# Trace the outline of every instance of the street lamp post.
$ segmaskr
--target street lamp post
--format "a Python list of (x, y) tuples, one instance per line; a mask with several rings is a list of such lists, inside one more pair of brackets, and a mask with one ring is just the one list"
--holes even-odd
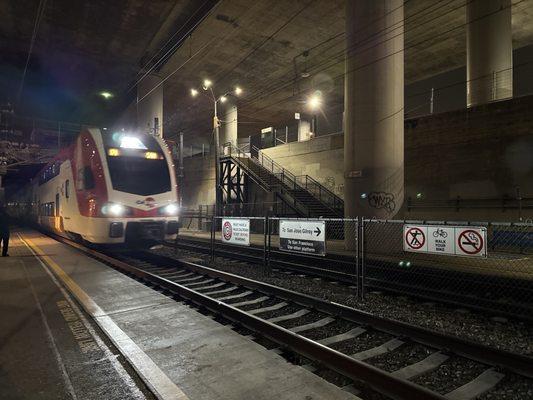
[[(214, 215), (218, 216), (220, 211), (220, 207), (222, 203), (222, 192), (220, 182), (221, 173), (220, 172), (220, 121), (218, 117), (218, 103), (225, 103), (227, 99), (227, 96), (232, 95), (238, 96), (242, 93), (242, 89), (239, 87), (235, 87), (234, 92), (228, 92), (217, 98), (213, 90), (212, 83), (210, 80), (206, 79), (203, 83), (203, 87), (204, 91), (210, 91), (211, 95), (209, 98), (213, 101), (214, 114), (213, 121), (213, 136), (214, 148), (215, 176), (215, 202)], [(194, 97), (198, 95), (199, 91), (195, 89), (191, 89), (191, 95)]]

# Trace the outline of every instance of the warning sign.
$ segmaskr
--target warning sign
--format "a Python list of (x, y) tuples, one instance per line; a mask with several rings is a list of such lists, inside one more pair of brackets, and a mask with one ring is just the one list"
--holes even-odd
[(405, 233), (405, 243), (410, 250), (417, 251), (426, 251), (427, 249), (426, 234), (427, 236), (427, 227), (410, 227)]
[(248, 246), (250, 245), (250, 220), (245, 218), (239, 219), (233, 218), (229, 219), (222, 219), (222, 241), (226, 243)]
[(456, 245), (456, 254), (462, 255), (477, 256), (486, 256), (486, 228), (457, 228), (456, 233)]
[(280, 242), (279, 246), (280, 250), (302, 253), (320, 255), (326, 255), (325, 235), (326, 225), (325, 221), (295, 220), (280, 220), (279, 233), (279, 238)]
[(403, 246), (405, 251), (437, 254), (471, 256), (486, 256), (486, 228), (480, 227), (466, 227), (435, 225), (422, 225), (418, 226), (408, 225), (404, 225), (404, 234)]

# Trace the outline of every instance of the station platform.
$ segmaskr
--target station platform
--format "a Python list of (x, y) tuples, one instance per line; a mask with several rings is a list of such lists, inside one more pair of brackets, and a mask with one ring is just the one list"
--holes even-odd
[(0, 326), (0, 391), (2, 399), (176, 399), (184, 400), (239, 399), (358, 399), (355, 396), (325, 381), (305, 369), (289, 363), (280, 356), (193, 309), (162, 294), (64, 244), (34, 231), (21, 230), (12, 234), (11, 257), (0, 259), (0, 282), (2, 322)]

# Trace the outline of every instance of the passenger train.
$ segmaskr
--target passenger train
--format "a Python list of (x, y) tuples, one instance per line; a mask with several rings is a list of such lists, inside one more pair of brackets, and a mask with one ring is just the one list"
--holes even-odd
[(178, 188), (171, 154), (167, 145), (161, 138), (147, 134), (111, 133), (97, 129), (89, 129), (81, 132), (73, 144), (63, 150), (33, 179), (30, 190), (33, 219), (42, 227), (61, 235), (96, 244), (152, 243), (159, 240), (176, 238), (179, 224)]

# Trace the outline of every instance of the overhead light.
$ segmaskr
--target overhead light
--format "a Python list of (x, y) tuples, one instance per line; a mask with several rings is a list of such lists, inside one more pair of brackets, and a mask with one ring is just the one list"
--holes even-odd
[(115, 96), (111, 93), (107, 91), (103, 91), (99, 93), (101, 97), (102, 97), (107, 100), (111, 98)]
[(203, 86), (204, 90), (206, 90), (212, 86), (212, 81), (208, 79), (205, 79), (203, 82)]
[(236, 88), (235, 86), (235, 91), (234, 91), (237, 96), (242, 94), (243, 90), (238, 85)]
[(146, 150), (147, 148), (138, 137), (124, 135), (120, 137), (120, 146), (121, 148), (134, 149)]
[(307, 102), (309, 107), (314, 110), (319, 109), (322, 104), (322, 99), (320, 95), (319, 94), (315, 94), (310, 97), (309, 98)]
[(190, 92), (191, 92), (192, 97), (194, 97), (198, 95), (198, 90), (197, 90), (193, 88)]
[(225, 96), (221, 96), (220, 98), (220, 102), (223, 103), (225, 103), (227, 101), (227, 97)]

